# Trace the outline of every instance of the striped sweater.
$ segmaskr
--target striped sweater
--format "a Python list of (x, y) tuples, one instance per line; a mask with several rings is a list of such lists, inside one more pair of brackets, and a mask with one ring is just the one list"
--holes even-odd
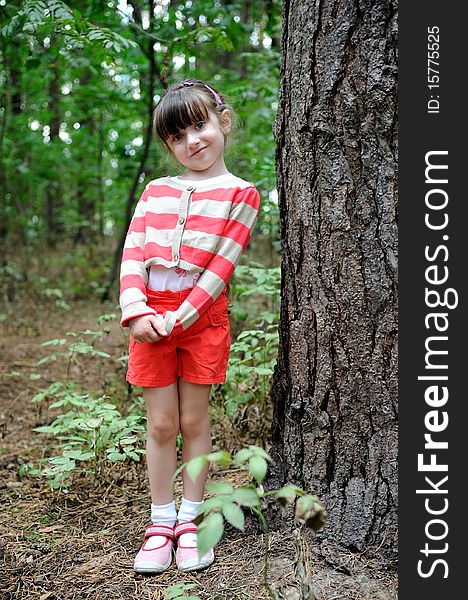
[(185, 330), (203, 314), (221, 293), (229, 281), (239, 260), (247, 245), (258, 216), (260, 197), (254, 185), (228, 173), (228, 175), (187, 185), (182, 180), (176, 181), (168, 177), (159, 178), (148, 183), (137, 205), (127, 235), (122, 258), (120, 284), (120, 304), (122, 311), (121, 326), (128, 326), (129, 321), (136, 317), (156, 313), (147, 303), (146, 289), (149, 269), (152, 265), (177, 266), (189, 272), (199, 272), (201, 275), (187, 297), (176, 311), (164, 311), (163, 316), (167, 333), (177, 333)]

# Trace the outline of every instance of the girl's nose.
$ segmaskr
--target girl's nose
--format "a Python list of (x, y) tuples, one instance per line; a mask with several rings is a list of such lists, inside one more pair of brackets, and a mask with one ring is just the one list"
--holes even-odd
[(197, 145), (199, 141), (198, 136), (196, 133), (197, 132), (188, 132), (187, 135), (187, 145), (190, 147), (195, 146)]

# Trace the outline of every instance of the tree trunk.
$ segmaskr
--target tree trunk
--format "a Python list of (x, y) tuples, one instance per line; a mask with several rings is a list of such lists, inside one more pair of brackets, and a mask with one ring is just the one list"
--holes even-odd
[[(76, 176), (76, 200), (77, 210), (80, 221), (74, 240), (75, 244), (88, 244), (94, 240), (96, 236), (95, 220), (96, 214), (96, 193), (94, 176), (90, 174), (89, 169), (81, 169)], [(80, 120), (80, 129), (81, 135), (87, 135), (89, 147), (94, 147), (94, 136), (96, 132), (96, 128), (95, 117), (92, 108), (85, 102)], [(85, 90), (91, 81), (91, 73), (89, 69), (84, 69), (80, 81), (80, 88)]]
[[(101, 298), (102, 303), (109, 299), (111, 288), (118, 275), (121, 257), (127, 233), (131, 220), (135, 205), (136, 193), (138, 187), (148, 158), (153, 134), (153, 126), (154, 98), (156, 79), (157, 77), (165, 90), (167, 87), (167, 81), (156, 62), (153, 46), (153, 40), (148, 40), (147, 43), (146, 53), (149, 64), (147, 88), (147, 121), (143, 149), (139, 166), (128, 194), (127, 198), (125, 219), (114, 254), (113, 261), (108, 280)], [(154, 4), (153, 0), (148, 0), (148, 6), (150, 18), (150, 32), (152, 29), (154, 10)], [(141, 20), (141, 11), (138, 3), (132, 1), (131, 3), (134, 9), (134, 16), (138, 15)]]
[[(6, 252), (4, 246), (6, 247), (6, 239), (9, 228), (9, 223), (7, 205), (7, 200), (9, 199), (8, 184), (5, 160), (5, 136), (7, 128), (8, 108), (8, 95), (7, 91), (8, 71), (6, 59), (2, 46), (0, 49), (0, 71), (4, 84), (0, 89), (0, 189), (0, 266), (4, 265), (6, 261)], [(0, 26), (4, 25), (0, 17)]]
[[(24, 243), (26, 214), (29, 207), (29, 183), (23, 178), (19, 177), (15, 183), (14, 190), (10, 180), (19, 163), (28, 161), (29, 155), (23, 141), (19, 139), (11, 148), (8, 143), (11, 131), (20, 131), (23, 126), (23, 95), (21, 73), (21, 66), (24, 60), (24, 53), (20, 43), (16, 40), (6, 42), (0, 38), (3, 71), (2, 108), (0, 136), (1, 147), (0, 188), (3, 195), (0, 216), (2, 223), (0, 227), (1, 238), (4, 242), (7, 236)], [(9, 214), (8, 208), (11, 204), (14, 208), (15, 214), (14, 220)], [(0, 17), (0, 27), (7, 23)]]
[[(54, 246), (63, 233), (63, 224), (61, 220), (61, 216), (63, 211), (63, 189), (60, 174), (57, 170), (51, 178), (46, 187), (45, 194), (46, 232), (46, 236), (47, 242), (50, 246)], [(49, 151), (54, 146), (60, 145), (60, 141), (59, 137), (61, 120), (60, 109), (61, 92), (60, 85), (61, 80), (58, 62), (58, 52), (55, 58), (50, 65), (51, 73), (51, 78), (49, 84), (49, 109), (51, 114), (50, 121), (50, 136)], [(54, 35), (51, 41), (51, 46), (55, 41)]]
[(395, 552), (397, 524), (397, 319), (396, 132), (397, 122), (396, 79), (397, 14), (395, 2), (383, 0), (285, 1), (283, 5), (282, 67), (279, 111), (276, 124), (278, 183), (282, 247), (282, 296), (279, 356), (273, 380), (274, 417), (272, 454), (277, 468), (271, 478), (277, 483), (293, 482), (318, 495), (329, 514), (323, 536), (352, 549), (360, 550), (375, 543)]

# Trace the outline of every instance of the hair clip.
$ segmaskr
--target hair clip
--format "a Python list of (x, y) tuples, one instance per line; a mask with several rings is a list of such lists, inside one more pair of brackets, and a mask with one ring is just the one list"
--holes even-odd
[(218, 93), (206, 84), (204, 84), (207, 89), (213, 94), (218, 105), (223, 104), (223, 102), (221, 98)]
[[(219, 94), (214, 90), (206, 84), (203, 84), (205, 88), (207, 88), (213, 95), (217, 103), (217, 105), (219, 105), (223, 104), (223, 102)], [(194, 82), (190, 81), (184, 81), (175, 89), (180, 89), (186, 87), (192, 87), (195, 85)]]

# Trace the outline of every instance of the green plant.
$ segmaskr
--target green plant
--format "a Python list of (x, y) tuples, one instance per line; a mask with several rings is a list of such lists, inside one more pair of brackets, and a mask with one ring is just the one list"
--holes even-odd
[(70, 311), (71, 309), (70, 305), (65, 302), (63, 291), (59, 288), (45, 288), (42, 293), (47, 298), (55, 298), (55, 306), (64, 310)]
[[(40, 366), (48, 362), (66, 359), (68, 364), (67, 371), (67, 382), (69, 381), (70, 375), (70, 370), (73, 362), (79, 363), (78, 356), (100, 357), (101, 358), (109, 359), (112, 357), (106, 352), (95, 349), (95, 343), (110, 331), (109, 327), (106, 324), (102, 329), (96, 330), (87, 330), (76, 332), (71, 331), (66, 333), (67, 337), (78, 338), (75, 342), (70, 341), (65, 338), (60, 338), (49, 340), (43, 343), (42, 346), (47, 347), (65, 348), (63, 350), (52, 352), (39, 360), (35, 365)], [(98, 318), (98, 322), (106, 321), (110, 320), (111, 315), (102, 315)]]
[(219, 542), (223, 534), (225, 521), (244, 532), (245, 517), (243, 509), (250, 509), (260, 521), (264, 534), (265, 541), (264, 564), (264, 585), (271, 597), (277, 598), (268, 581), (268, 564), (269, 530), (262, 506), (264, 500), (269, 497), (276, 498), (283, 508), (295, 503), (295, 518), (315, 533), (324, 527), (326, 519), (326, 511), (317, 497), (309, 494), (297, 486), (288, 485), (278, 489), (265, 491), (262, 485), (268, 470), (268, 462), (272, 460), (266, 451), (257, 446), (252, 445), (242, 449), (232, 458), (228, 452), (223, 450), (196, 457), (181, 466), (176, 472), (175, 476), (185, 467), (190, 478), (195, 481), (209, 461), (224, 467), (235, 466), (247, 471), (253, 478), (249, 485), (236, 488), (228, 482), (207, 483), (207, 490), (214, 494), (201, 505), (195, 522), (198, 526), (198, 548), (201, 555), (205, 554)]
[(63, 408), (68, 410), (54, 419), (51, 424), (35, 428), (34, 431), (52, 436), (59, 442), (61, 453), (57, 456), (42, 458), (38, 465), (22, 465), (19, 473), (45, 477), (50, 482), (52, 489), (66, 489), (69, 482), (75, 473), (91, 473), (98, 478), (105, 464), (129, 460), (138, 461), (145, 452), (143, 445), (145, 433), (144, 418), (141, 414), (122, 415), (115, 405), (109, 401), (109, 396), (92, 397), (88, 394), (82, 394), (75, 390), (73, 385), (60, 382), (55, 382), (46, 389), (40, 392), (33, 398), (33, 403), (51, 399), (55, 400), (49, 408)]
[(187, 595), (186, 596), (186, 592), (199, 586), (198, 584), (192, 583), (181, 583), (172, 585), (168, 588), (164, 592), (166, 600), (184, 599), (185, 600), (200, 600), (200, 596), (191, 594)]
[(280, 267), (266, 268), (260, 264), (253, 261), (250, 265), (241, 265), (236, 268), (235, 278), (233, 281), (233, 285), (235, 293), (240, 296), (246, 296), (258, 294), (271, 298), (272, 304), (277, 311), (279, 306), (280, 284)]
[(251, 327), (241, 332), (231, 347), (226, 381), (223, 385), (226, 413), (231, 419), (236, 413), (239, 405), (254, 401), (265, 403), (269, 395), (272, 374), (278, 351), (279, 296), (280, 284), (280, 268), (274, 268), (268, 269), (256, 266), (239, 266), (236, 272), (236, 279), (233, 288), (235, 294), (240, 298), (255, 296), (259, 296), (263, 299), (262, 303), (248, 311), (245, 308), (245, 302), (241, 302), (241, 307), (237, 309), (237, 318), (241, 320), (247, 320), (247, 314), (254, 314), (255, 318), (248, 320)]

